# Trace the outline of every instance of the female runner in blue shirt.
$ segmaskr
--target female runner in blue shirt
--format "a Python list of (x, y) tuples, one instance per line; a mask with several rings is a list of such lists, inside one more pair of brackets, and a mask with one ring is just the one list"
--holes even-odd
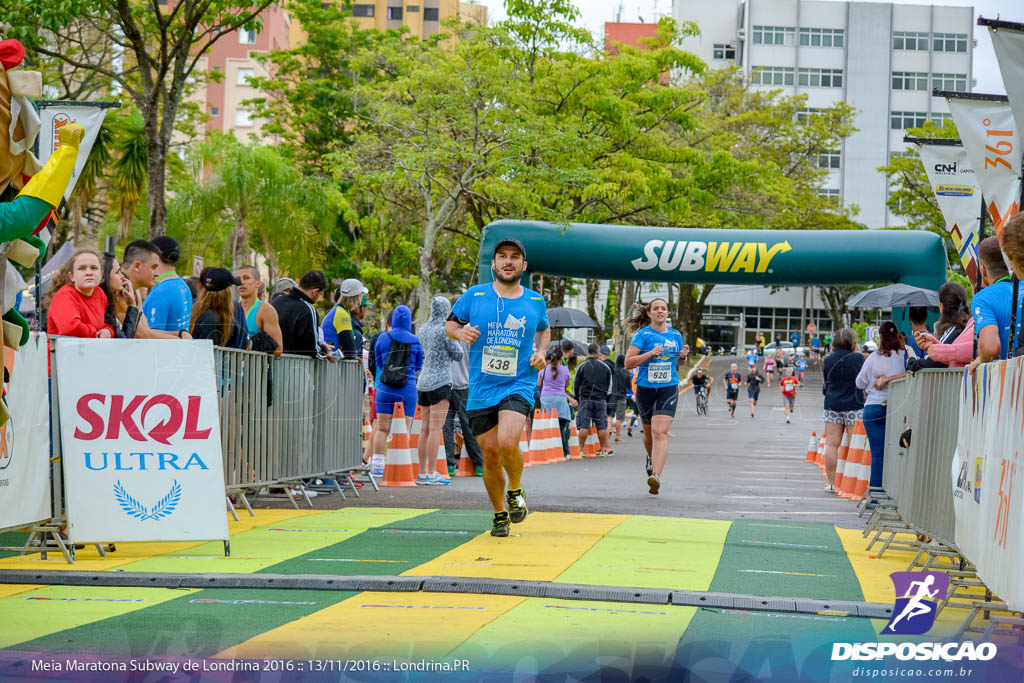
[(667, 436), (675, 415), (678, 402), (678, 383), (677, 358), (683, 354), (683, 339), (678, 331), (668, 326), (668, 304), (664, 299), (656, 298), (646, 305), (638, 305), (636, 314), (627, 321), (627, 330), (636, 331), (626, 354), (625, 365), (627, 369), (638, 367), (636, 402), (644, 431), (643, 440), (647, 455), (647, 467), (649, 492), (657, 496), (661, 482), (661, 476), (667, 457)]

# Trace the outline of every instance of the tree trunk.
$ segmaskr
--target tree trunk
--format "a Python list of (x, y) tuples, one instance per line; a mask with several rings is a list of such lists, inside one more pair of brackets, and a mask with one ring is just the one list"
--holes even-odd
[(245, 207), (243, 205), (239, 211), (232, 232), (232, 242), (233, 246), (232, 263), (232, 272), (236, 271), (239, 267), (247, 262), (250, 249), (249, 244)]
[(618, 355), (626, 352), (630, 337), (629, 331), (626, 329), (625, 320), (632, 314), (638, 283), (634, 281), (620, 281), (619, 286), (620, 294), (617, 301), (616, 314), (614, 323), (615, 341), (615, 350)]
[(158, 118), (158, 110), (154, 105), (151, 112), (145, 112), (145, 132), (147, 151), (147, 168), (148, 190), (147, 194), (148, 222), (147, 234), (149, 239), (166, 234), (166, 158), (168, 143), (162, 134)]
[(680, 284), (679, 299), (677, 309), (677, 324), (686, 342), (692, 345), (700, 330), (700, 322), (705, 304), (714, 286), (710, 284), (704, 285), (701, 291), (697, 292), (695, 284)]
[(265, 283), (268, 289), (271, 289), (273, 284), (277, 280), (279, 272), (278, 261), (276, 253), (270, 243), (267, 235), (265, 232), (262, 237), (264, 248), (264, 254), (267, 260), (268, 266), (268, 275), (269, 281)]
[(437, 234), (441, 228), (437, 227), (437, 215), (431, 215), (426, 228), (423, 245), (419, 248), (419, 281), (416, 299), (418, 307), (415, 318), (417, 326), (424, 324), (429, 316), (431, 306), (430, 299), (431, 295), (430, 286), (430, 280), (433, 269), (433, 252)]
[(566, 290), (571, 282), (571, 278), (552, 276), (544, 278), (544, 290), (542, 293), (547, 301), (549, 307), (563, 307), (565, 304)]
[(595, 279), (586, 279), (586, 288), (587, 313), (593, 320), (599, 324), (599, 327), (594, 329), (595, 341), (599, 344), (604, 344), (606, 340), (606, 336), (602, 320), (599, 320), (596, 311), (596, 298), (600, 288), (600, 281)]

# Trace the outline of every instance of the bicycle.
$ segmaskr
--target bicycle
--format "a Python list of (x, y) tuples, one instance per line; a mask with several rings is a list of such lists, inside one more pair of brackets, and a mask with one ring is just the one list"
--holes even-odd
[(708, 412), (708, 396), (706, 387), (701, 387), (698, 393), (696, 401), (696, 407), (698, 415), (702, 415), (706, 416)]

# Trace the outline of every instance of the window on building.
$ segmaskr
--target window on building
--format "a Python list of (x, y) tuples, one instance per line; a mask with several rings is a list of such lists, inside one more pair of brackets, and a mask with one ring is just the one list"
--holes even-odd
[(832, 169), (839, 169), (841, 162), (841, 155), (839, 151), (828, 151), (830, 152), (819, 153), (817, 156), (817, 165), (819, 168)]
[(211, 115), (214, 116), (218, 116), (219, 114), (219, 108), (217, 107), (211, 107)]
[(843, 71), (839, 69), (801, 68), (799, 71), (799, 85), (810, 87), (842, 87), (842, 79)]
[(967, 74), (959, 74), (936, 73), (932, 75), (932, 85), (933, 89), (962, 92), (967, 91)]
[(253, 29), (247, 30), (243, 29), (239, 31), (239, 44), (253, 44), (256, 42), (257, 30)]
[(819, 108), (808, 107), (799, 111), (796, 115), (797, 121), (801, 122), (805, 122), (809, 120), (812, 115), (820, 115), (823, 110)]
[(726, 44), (713, 44), (713, 59), (720, 60), (735, 60), (736, 56), (736, 51), (734, 46)]
[(967, 53), (967, 48), (968, 34), (961, 34), (935, 33), (933, 36), (933, 49), (937, 52), (952, 52)]
[(928, 115), (924, 112), (913, 112), (893, 111), (891, 114), (891, 130), (907, 130), (913, 128), (920, 128), (924, 125)]
[(918, 159), (918, 153), (911, 150), (905, 151), (895, 151), (889, 153), (889, 159), (890, 163), (897, 159)]
[(752, 83), (760, 85), (794, 85), (794, 69), (789, 67), (776, 67), (766, 66), (764, 67), (754, 67), (752, 74)]
[(255, 76), (253, 68), (243, 68), (238, 69), (237, 73), (236, 84), (240, 86), (250, 86), (249, 80)]
[(893, 48), (896, 50), (926, 51), (929, 49), (928, 44), (929, 34), (926, 32), (893, 32)]
[(928, 88), (928, 74), (924, 72), (892, 72), (892, 88), (895, 90), (911, 90), (926, 91)]
[(836, 188), (817, 188), (817, 194), (822, 197), (833, 199), (837, 204), (840, 197), (840, 190)]
[(795, 27), (763, 26), (753, 26), (753, 43), (767, 45), (784, 45), (791, 46), (795, 44), (796, 32)]
[(406, 6), (406, 12), (411, 13), (419, 13), (420, 9), (420, 7), (415, 5), (409, 5), (411, 6)]
[(801, 28), (799, 45), (804, 46), (819, 47), (843, 47), (844, 43), (844, 29), (836, 29)]
[(354, 4), (351, 9), (353, 17), (375, 17), (375, 6), (372, 4)]
[(423, 15), (424, 21), (439, 21), (439, 8), (433, 8), (425, 7), (423, 10)]
[(930, 120), (936, 123), (941, 126), (945, 125), (945, 122), (952, 120), (951, 113), (933, 112), (930, 116)]
[(403, 7), (387, 7), (387, 20), (402, 20), (403, 16)]
[(234, 120), (235, 126), (244, 127), (252, 126), (252, 113), (250, 110), (243, 108), (237, 108), (235, 111)]

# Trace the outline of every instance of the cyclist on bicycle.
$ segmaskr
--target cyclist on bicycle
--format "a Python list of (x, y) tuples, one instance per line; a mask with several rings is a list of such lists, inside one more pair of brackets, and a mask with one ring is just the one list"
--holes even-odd
[(696, 404), (700, 405), (702, 398), (706, 400), (708, 396), (708, 390), (712, 383), (713, 378), (704, 374), (703, 368), (697, 368), (691, 379), (691, 384), (693, 385)]

